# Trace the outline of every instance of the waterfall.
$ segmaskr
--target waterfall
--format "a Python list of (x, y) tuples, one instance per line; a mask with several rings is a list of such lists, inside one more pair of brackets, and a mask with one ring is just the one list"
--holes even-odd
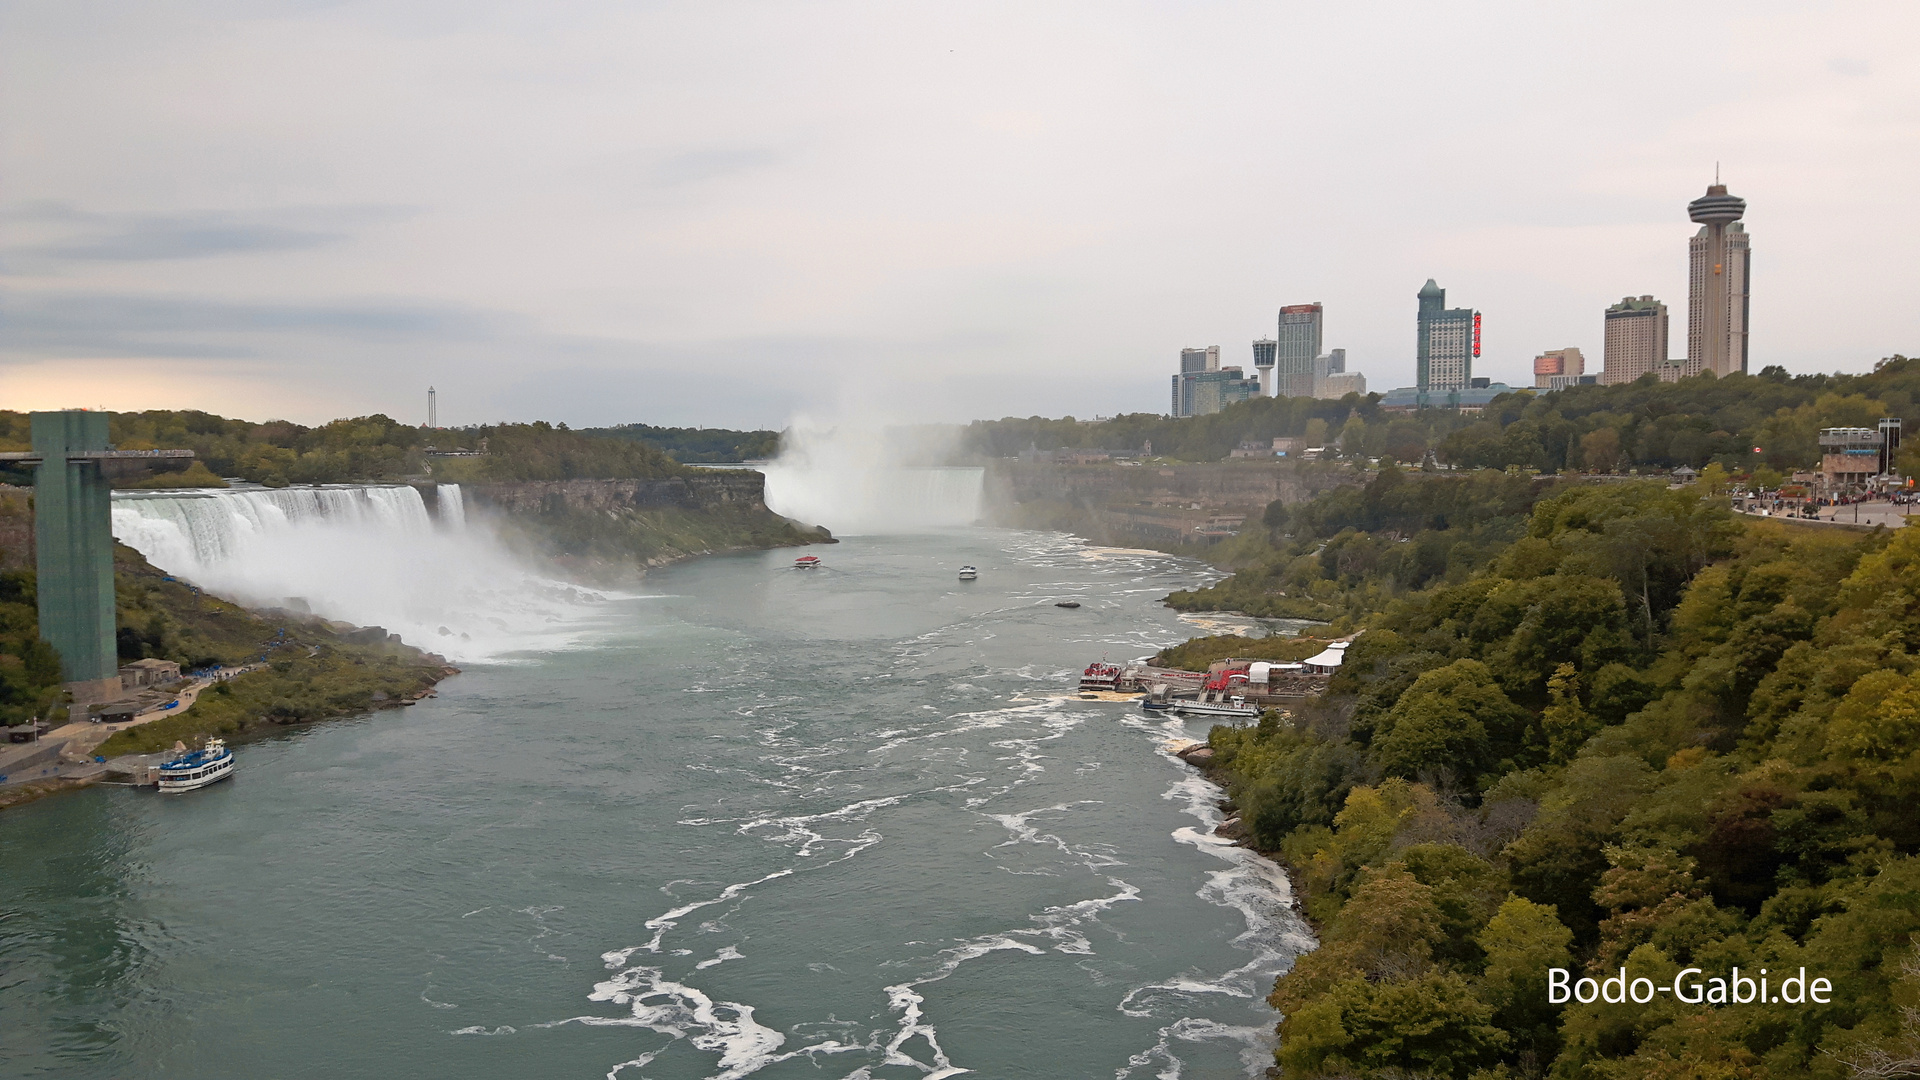
[(513, 651), (566, 644), (590, 593), (541, 577), (517, 560), (484, 525), (468, 521), (458, 485), (437, 485), (438, 528), (417, 490), (405, 485), (346, 485), (269, 489), (118, 492), (113, 496), (113, 534), (158, 567), (214, 593), (252, 607), (281, 607), (398, 632), (406, 642), (457, 660), (480, 660)]
[(462, 491), (458, 484), (437, 484), (436, 489), (436, 496), (440, 518), (445, 526), (456, 531), (464, 530), (466, 526), (466, 518)]
[(273, 535), (320, 523), (400, 537), (431, 532), (431, 521), (419, 493), (408, 486), (334, 486), (326, 487), (215, 491), (116, 493), (112, 501), (115, 538), (142, 552), (155, 565), (190, 577), (241, 556), (253, 542), (273, 543)]

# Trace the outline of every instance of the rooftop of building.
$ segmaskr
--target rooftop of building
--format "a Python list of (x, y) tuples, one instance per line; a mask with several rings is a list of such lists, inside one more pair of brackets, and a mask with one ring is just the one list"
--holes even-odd
[(1663, 307), (1662, 303), (1650, 295), (1643, 295), (1638, 297), (1628, 296), (1623, 298), (1621, 302), (1611, 306), (1607, 309), (1607, 313), (1655, 311)]

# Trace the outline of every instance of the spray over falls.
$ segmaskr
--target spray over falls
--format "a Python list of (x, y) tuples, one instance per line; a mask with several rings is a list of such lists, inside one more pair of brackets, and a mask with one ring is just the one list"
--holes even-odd
[(486, 526), (468, 521), (460, 487), (445, 483), (434, 490), (437, 513), (430, 513), (420, 491), (405, 485), (351, 485), (274, 489), (117, 493), (112, 502), (113, 533), (159, 568), (247, 606), (305, 609), (323, 617), (386, 627), (410, 643), (459, 661), (483, 660), (518, 650), (567, 644), (587, 603), (598, 595), (538, 576), (504, 547)]
[(901, 535), (974, 525), (981, 516), (984, 482), (983, 468), (903, 464), (918, 460), (941, 460), (940, 448), (909, 445), (898, 431), (818, 429), (796, 423), (786, 436), (781, 456), (765, 467), (767, 505), (776, 512), (796, 520), (819, 523), (841, 535)]

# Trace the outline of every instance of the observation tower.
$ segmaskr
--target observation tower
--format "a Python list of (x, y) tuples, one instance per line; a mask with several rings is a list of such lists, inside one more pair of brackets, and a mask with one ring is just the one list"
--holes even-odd
[[(1691, 243), (1688, 375), (1711, 369), (1717, 377), (1747, 370), (1748, 247), (1744, 230), (1735, 224), (1743, 217), (1746, 207), (1744, 200), (1729, 194), (1725, 184), (1714, 183), (1704, 195), (1687, 204), (1690, 219), (1704, 227)], [(1735, 238), (1729, 242), (1730, 226)]]

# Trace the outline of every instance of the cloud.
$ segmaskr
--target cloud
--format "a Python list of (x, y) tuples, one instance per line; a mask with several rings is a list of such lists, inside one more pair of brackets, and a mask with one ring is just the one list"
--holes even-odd
[(178, 394), (284, 393), (287, 413), (344, 403), (401, 414), (430, 381), (477, 418), (778, 424), (781, 410), (850, 399), (905, 419), (1160, 410), (1180, 346), (1218, 344), (1243, 365), (1283, 302), (1325, 301), (1328, 341), (1383, 390), (1412, 378), (1414, 291), (1430, 276), (1486, 316), (1488, 354), (1476, 374), (1523, 381), (1538, 351), (1574, 345), (1599, 358), (1603, 308), (1625, 294), (1661, 296), (1684, 327), (1688, 201), (1705, 189), (1717, 160), (1748, 208), (1756, 255), (1753, 358), (1797, 371), (1855, 369), (1920, 342), (1920, 310), (1901, 294), (1920, 222), (1878, 213), (1890, 184), (1920, 168), (1920, 69), (1909, 56), (1920, 13), (1908, 0), (1815, 7), (1770, 0), (1729, 11), (1706, 0), (1622, 0), (1607, 9), (1480, 0), (1454, 5), (885, 4), (832, 0), (806, 5), (421, 0), (409, 5), (319, 4), (302, 0), (29, 2), (8, 7), (0, 43), (0, 100), (34, 104), (0, 113), (0, 172), (14, 206), (0, 215), (0, 363), (58, 378), (58, 362), (93, 357), (181, 372)]
[(785, 156), (781, 151), (768, 147), (734, 147), (705, 149), (676, 154), (663, 160), (652, 169), (649, 178), (654, 186), (671, 187), (702, 183), (757, 171), (778, 164)]
[(362, 344), (469, 343), (499, 338), (517, 319), (452, 308), (384, 302), (281, 304), (243, 302), (188, 296), (13, 292), (0, 299), (0, 361), (47, 356), (127, 356), (289, 359), (291, 338)]
[(25, 204), (0, 213), (0, 221), (12, 232), (24, 233), (34, 238), (7, 244), (3, 256), (10, 268), (55, 260), (136, 261), (191, 259), (227, 255), (295, 251), (348, 240), (359, 227), (404, 218), (409, 211), (391, 207), (288, 208), (250, 212), (207, 210), (167, 213), (117, 213), (82, 209), (68, 202), (43, 201)]

